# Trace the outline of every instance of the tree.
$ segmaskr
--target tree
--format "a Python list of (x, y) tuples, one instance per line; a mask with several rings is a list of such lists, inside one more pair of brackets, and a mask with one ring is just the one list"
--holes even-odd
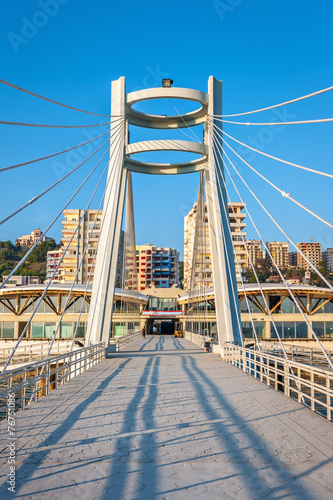
[(54, 239), (51, 239), (51, 240), (40, 243), (31, 253), (27, 258), (28, 262), (46, 262), (47, 255), (47, 251), (54, 250), (58, 247)]
[(179, 278), (181, 286), (182, 286), (184, 277), (184, 263), (185, 262), (181, 261), (179, 263)]
[[(319, 277), (317, 273), (311, 272), (311, 280), (315, 286), (321, 287), (325, 287), (327, 286), (323, 280)], [(330, 277), (330, 275), (328, 271), (327, 272), (325, 261), (320, 261), (318, 265), (318, 270), (328, 281)]]
[(10, 251), (6, 248), (2, 248), (1, 250), (0, 248), (0, 258), (1, 262), (5, 261), (10, 260), (11, 256), (11, 255)]
[(10, 242), (12, 241), (6, 240), (8, 241), (3, 242), (3, 247), (10, 251), (13, 251), (14, 249), (14, 245)]

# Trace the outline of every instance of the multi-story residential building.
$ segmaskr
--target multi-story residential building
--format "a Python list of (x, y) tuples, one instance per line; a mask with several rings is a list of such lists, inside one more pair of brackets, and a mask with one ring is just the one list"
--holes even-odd
[[(68, 249), (65, 254), (59, 269), (59, 282), (64, 283), (73, 282), (75, 278), (76, 274), (86, 246), (88, 243), (88, 247), (76, 279), (77, 283), (83, 284), (87, 283), (91, 271), (90, 283), (93, 282), (95, 264), (94, 259), (99, 236), (102, 218), (102, 212), (100, 211), (97, 217), (98, 210), (88, 210), (85, 214), (72, 240)], [(66, 248), (74, 233), (81, 217), (83, 216), (85, 210), (79, 209), (66, 209), (63, 213), (65, 220), (62, 221), (63, 226), (62, 233), (63, 235), (61, 241), (64, 250)]]
[(173, 285), (179, 285), (179, 252), (175, 249), (164, 247), (158, 247), (147, 243), (146, 245), (136, 246), (136, 258), (138, 281), (138, 290), (140, 291), (150, 286), (153, 286), (159, 288), (167, 288)]
[[(41, 229), (35, 229), (28, 235), (23, 235), (16, 240), (16, 243), (20, 244), (20, 246), (25, 247), (32, 247), (38, 240), (41, 237), (42, 233)], [(49, 241), (51, 240), (51, 238), (44, 236), (43, 237), (40, 242)]]
[[(200, 243), (200, 248), (194, 246), (195, 241), (197, 214), (197, 203), (196, 201), (191, 210), (184, 218), (184, 279), (183, 284), (186, 291), (191, 290), (191, 275), (194, 282), (193, 286), (196, 288), (202, 285), (209, 287), (213, 286), (212, 263), (210, 244), (207, 203), (205, 203), (205, 217), (204, 230), (205, 236), (201, 234)], [(242, 274), (244, 270), (246, 261), (246, 252), (243, 240), (246, 241), (246, 232), (244, 231), (246, 224), (244, 221), (246, 214), (241, 211), (245, 208), (245, 204), (232, 202), (228, 204), (231, 231), (234, 248), (234, 252), (236, 256), (234, 259), (236, 271), (236, 277), (239, 284), (242, 280)], [(200, 272), (193, 274), (192, 270), (194, 265), (201, 268)], [(194, 263), (196, 253), (197, 256), (200, 249), (199, 260), (201, 262)]]
[[(267, 249), (269, 250), (275, 262), (279, 268), (290, 268), (289, 243), (287, 242), (274, 241), (272, 242), (266, 242)], [(270, 258), (268, 254), (265, 257)]]
[[(52, 278), (52, 282), (59, 283), (59, 267), (57, 270), (57, 267), (63, 254), (63, 250), (58, 249), (58, 250), (47, 251), (47, 263), (46, 278), (46, 282), (49, 282)], [(53, 277), (53, 275), (55, 271), (55, 275)]]
[(290, 252), (289, 255), (289, 261), (290, 267), (297, 267), (297, 252)]
[[(314, 266), (317, 267), (322, 258), (321, 249), (321, 243), (309, 242), (311, 243), (298, 243), (297, 246)], [(310, 265), (298, 251), (297, 256), (297, 267), (307, 270), (311, 269)]]
[[(63, 283), (73, 282), (86, 247), (87, 247), (76, 281), (77, 283), (86, 284), (89, 279), (89, 284), (93, 284), (96, 259), (95, 258), (101, 227), (103, 216), (103, 210), (88, 210), (85, 214), (73, 239), (59, 267), (58, 282)], [(136, 284), (137, 274), (132, 279), (132, 274), (128, 267), (128, 261), (132, 258), (126, 247), (127, 260), (124, 259), (124, 250), (126, 243), (123, 230), (121, 231), (116, 276), (116, 287), (121, 288), (137, 289)], [(64, 251), (73, 235), (80, 219), (85, 211), (81, 209), (68, 209), (63, 212), (64, 218), (62, 231), (63, 235), (61, 240), (62, 246), (62, 251)]]
[(322, 254), (322, 259), (325, 263), (325, 266), (328, 272), (333, 272), (333, 248), (327, 248)]
[(246, 240), (246, 246), (248, 251), (248, 255), (246, 252), (246, 267), (251, 269), (251, 265), (250, 260), (255, 267), (258, 262), (258, 259), (263, 259), (263, 255), (262, 244), (261, 240)]

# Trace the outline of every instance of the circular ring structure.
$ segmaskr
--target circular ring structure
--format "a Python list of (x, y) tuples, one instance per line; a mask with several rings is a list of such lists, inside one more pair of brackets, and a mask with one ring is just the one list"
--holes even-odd
[[(169, 87), (171, 88), (154, 88), (141, 90), (127, 94), (126, 99), (126, 113), (129, 124), (147, 128), (168, 129), (172, 129), (189, 127), (200, 124), (204, 122), (208, 112), (208, 107), (209, 97), (206, 93), (192, 89), (178, 88)], [(188, 100), (200, 103), (200, 108), (192, 112), (174, 116), (162, 115), (151, 115), (134, 110), (132, 106), (137, 103), (147, 100), (156, 99), (172, 99), (170, 98)]]
[[(203, 169), (207, 161), (208, 151), (208, 146), (204, 144), (190, 141), (174, 140), (152, 140), (128, 144), (125, 151), (126, 159), (126, 165), (129, 170), (142, 173), (161, 174), (189, 173)], [(142, 162), (140, 161), (132, 160), (129, 156), (140, 153), (153, 152), (157, 151), (174, 151), (192, 153), (200, 155), (200, 158), (184, 163), (167, 163), (163, 164)]]

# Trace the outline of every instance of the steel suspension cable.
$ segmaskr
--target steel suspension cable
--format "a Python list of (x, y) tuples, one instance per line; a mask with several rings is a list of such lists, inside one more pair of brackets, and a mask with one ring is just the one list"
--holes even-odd
[(227, 137), (241, 145), (249, 149), (262, 155), (272, 159), (291, 166), (316, 174), (331, 178), (333, 178), (333, 174), (331, 174), (313, 169), (294, 163), (290, 162), (274, 156), (268, 154), (254, 148), (236, 139), (228, 134), (224, 131), (221, 133), (227, 136)]
[(109, 140), (109, 138), (90, 155), (83, 161), (69, 172), (38, 195), (34, 197), (26, 203), (6, 217), (0, 221), (0, 226), (6, 222), (13, 217), (26, 208), (34, 203), (39, 199), (50, 191), (77, 170), (84, 164), (100, 150)]
[[(241, 232), (242, 241), (244, 245), (252, 270), (254, 274), (262, 296), (266, 309), (268, 312), (276, 334), (279, 341), (285, 357), (288, 362), (289, 360), (287, 353), (285, 350), (284, 346), (277, 329), (275, 322), (271, 313), (259, 279), (253, 263), (248, 250), (245, 239), (243, 234)], [(215, 141), (215, 147), (219, 154), (221, 158), (223, 164), (230, 178), (230, 173), (223, 159), (222, 153), (220, 150), (219, 143)], [(237, 188), (232, 178), (231, 177), (232, 182), (237, 193), (241, 201), (244, 205), (246, 212), (248, 212), (246, 205)], [(227, 188), (224, 176), (222, 176), (224, 184), (229, 200), (231, 200)], [(240, 231), (240, 227), (237, 218), (236, 220), (237, 224)]]
[[(73, 350), (74, 344), (78, 329), (86, 298), (91, 278), (95, 263), (99, 246), (100, 240), (100, 236), (102, 232), (104, 224), (105, 219), (103, 217), (101, 225), (100, 234), (97, 243), (89, 275), (85, 289), (85, 291), (78, 317), (76, 328), (74, 333), (71, 347), (71, 351)], [(105, 198), (105, 194), (106, 190), (109, 186), (110, 181), (112, 185), (115, 174), (115, 169), (113, 166), (109, 179), (107, 180), (106, 187), (101, 202), (102, 203)], [(103, 212), (103, 216), (109, 207), (107, 202), (106, 208)], [(108, 164), (109, 166), (113, 153), (112, 154)], [(94, 225), (98, 215), (95, 218)], [(98, 214), (101, 209), (99, 207)], [(90, 341), (90, 335), (88, 339)], [(117, 163), (117, 159), (115, 163)], [(119, 151), (118, 154), (119, 157)]]
[[(87, 243), (83, 252), (83, 254), (75, 275), (71, 288), (69, 292), (60, 318), (49, 347), (48, 352), (44, 360), (45, 361), (49, 358), (58, 332), (61, 326), (62, 320), (64, 315), (73, 290), (84, 258), (89, 244), (96, 220), (100, 211), (100, 209), (105, 193), (106, 187), (102, 196), (98, 211), (95, 218), (94, 222), (93, 227), (90, 232)], [(103, 178), (111, 160), (111, 157), (106, 165), (106, 166), (94, 191), (95, 194)], [(78, 322), (73, 338), (70, 351), (71, 353), (73, 350), (76, 334), (78, 327)], [(78, 321), (81, 317), (82, 310), (87, 291), (88, 283), (85, 289), (85, 294), (82, 303), (79, 317)], [(80, 224), (81, 223), (93, 197), (92, 197), (87, 207), (85, 212), (80, 220), (75, 232), (77, 231)], [(45, 365), (43, 365), (39, 374), (39, 378), (43, 374)], [(33, 394), (29, 401), (29, 405), (33, 398)], [(91, 275), (92, 269), (90, 270), (89, 280)], [(60, 268), (58, 264), (56, 271)], [(36, 310), (39, 309), (37, 305)], [(51, 277), (50, 284), (52, 281)], [(68, 246), (66, 250), (67, 252)]]
[[(116, 166), (118, 163), (120, 159), (120, 151), (121, 149), (124, 145), (124, 133), (123, 135), (124, 127), (120, 133), (120, 138), (119, 136), (120, 143), (115, 160), (109, 179), (113, 178), (112, 179), (112, 183), (116, 178)], [(104, 215), (107, 212), (109, 205), (111, 201), (111, 197), (109, 196), (106, 201), (106, 207), (104, 211)], [(86, 332), (88, 337), (86, 344), (89, 344), (91, 336), (91, 328), (90, 331)], [(92, 325), (93, 323), (96, 311), (96, 307), (93, 311), (93, 313), (92, 318), (90, 324)], [(98, 295), (101, 286), (101, 282), (100, 280), (98, 284), (97, 295)], [(105, 218), (103, 217), (101, 228), (101, 233), (104, 225), (105, 219)], [(115, 148), (112, 154), (113, 155), (116, 150)], [(103, 259), (105, 262), (105, 256), (104, 254)], [(98, 243), (99, 245), (100, 239), (100, 238), (99, 238)], [(95, 256), (96, 254), (97, 256), (97, 250), (96, 252)], [(119, 178), (119, 174), (118, 172), (118, 176)]]
[(293, 246), (296, 250), (305, 260), (319, 277), (324, 281), (331, 290), (333, 290), (333, 287), (328, 281), (316, 267), (297, 246), (275, 219), (272, 215), (255, 194), (247, 184), (245, 180), (241, 176), (237, 170), (231, 162), (230, 159), (224, 149), (222, 148), (223, 152), (230, 162), (238, 175), (251, 193), (256, 200), (260, 205), (265, 212), (274, 223)]
[(276, 108), (296, 102), (312, 97), (316, 96), (329, 91), (333, 90), (333, 86), (329, 87), (298, 98), (287, 101), (284, 102), (276, 105), (270, 106), (256, 110), (252, 111), (234, 114), (222, 115), (215, 115), (213, 116), (226, 117), (231, 117), (242, 116), (256, 113)]
[[(300, 383), (297, 379), (293, 368), (290, 364), (289, 358), (274, 320), (269, 307), (256, 271), (245, 242), (243, 233), (241, 234), (242, 240), (246, 250), (248, 258), (255, 276), (258, 285), (263, 299), (266, 310), (269, 313), (270, 319), (281, 347), (282, 351), (288, 367), (296, 385), (300, 393), (301, 393), (301, 387)], [(254, 330), (255, 337), (257, 342), (259, 352), (262, 354), (263, 352), (261, 348), (255, 328), (251, 311), (247, 297), (245, 289), (245, 285), (243, 283), (244, 296), (245, 294), (248, 309), (252, 323), (252, 327)], [(222, 176), (228, 198), (231, 201), (226, 185), (225, 181), (224, 176)], [(222, 155), (217, 147), (223, 164), (226, 168), (228, 172), (228, 170), (223, 159)], [(268, 382), (269, 378), (267, 367), (265, 365), (265, 373)], [(303, 395), (301, 394), (301, 398), (304, 404), (305, 402)], [(237, 224), (240, 232), (241, 230), (238, 221), (236, 220)], [(242, 203), (246, 206), (244, 202), (240, 196), (240, 198)], [(219, 168), (221, 172), (221, 167), (219, 167)]]
[[(80, 309), (78, 318), (76, 323), (76, 327), (74, 333), (71, 347), (71, 351), (73, 350), (75, 341), (83, 310), (83, 307), (85, 303), (89, 285), (94, 267), (97, 254), (100, 240), (100, 238), (98, 238), (98, 240), (95, 251), (88, 279), (86, 284), (85, 291)], [(103, 200), (105, 196), (105, 193), (102, 199)]]
[[(297, 308), (301, 314), (304, 320), (318, 344), (331, 368), (333, 369), (333, 363), (330, 359), (326, 352), (326, 351), (305, 315), (297, 300), (295, 296), (285, 279), (281, 271), (275, 261), (271, 253), (263, 239), (261, 234), (247, 208), (246, 206), (246, 211), (249, 216), (251, 221), (257, 232), (265, 248), (265, 249), (278, 273), (294, 302)], [(253, 192), (244, 180), (222, 147), (222, 151), (226, 156), (229, 162), (240, 178), (246, 186), (253, 196), (255, 196)], [(255, 199), (260, 203), (256, 196)], [(238, 189), (237, 191), (240, 197)]]
[[(99, 215), (107, 187), (106, 185), (103, 193), (94, 222), (93, 226), (89, 234), (87, 242), (83, 251), (82, 256), (80, 261), (71, 287), (69, 292), (61, 315), (56, 329), (53, 336), (46, 358), (48, 359), (58, 332), (60, 328), (68, 303), (71, 297), (72, 292), (74, 288), (85, 256), (94, 230), (96, 221)], [(91, 203), (102, 180), (106, 172), (111, 160), (111, 157), (107, 163), (98, 182), (93, 194), (90, 199), (83, 215), (80, 220), (75, 233), (76, 233), (83, 219), (85, 214), (89, 208)]]
[(295, 121), (281, 122), (243, 122), (231, 121), (215, 117), (216, 120), (224, 123), (240, 125), (253, 126), (274, 126), (285, 125), (306, 124), (322, 123), (327, 122), (333, 122), (333, 118), (316, 119), (308, 120)]
[[(27, 258), (37, 246), (41, 242), (42, 238), (46, 235), (49, 230), (55, 223), (62, 214), (63, 212), (75, 197), (85, 184), (99, 165), (99, 162), (90, 172), (74, 193), (62, 208), (46, 229), (37, 240), (34, 244), (27, 252), (11, 272), (4, 281), (0, 285), (0, 289), (2, 289), (8, 281), (15, 273)], [(112, 143), (117, 139), (113, 138), (110, 146), (111, 148)], [(121, 129), (119, 129), (119, 134)]]
[(0, 172), (1, 172), (17, 168), (23, 166), (38, 162), (55, 157), (56, 156), (66, 153), (79, 148), (97, 140), (102, 137), (109, 133), (109, 129), (107, 131), (97, 137), (85, 142), (78, 145), (58, 152), (38, 158), (24, 162), (5, 167), (1, 168), (0, 167)]
[[(245, 240), (243, 235), (241, 235), (248, 257), (250, 263), (253, 271), (263, 299), (266, 310), (268, 313), (276, 335), (279, 341), (282, 351), (291, 374), (298, 389), (301, 394), (301, 387), (299, 382), (296, 377), (288, 356), (274, 320), (265, 296), (260, 282), (247, 248)], [(241, 201), (244, 205), (245, 209), (249, 216), (260, 237), (262, 243), (266, 246), (261, 236), (256, 227), (252, 218), (249, 213), (245, 203), (238, 190), (226, 164), (223, 159), (222, 153), (220, 149), (220, 144), (216, 141), (218, 151), (221, 158), (222, 162), (225, 167), (230, 178), (239, 197)], [(222, 176), (226, 191), (230, 200), (224, 176)], [(303, 395), (301, 395), (303, 403), (305, 402)], [(266, 376), (267, 374), (267, 369), (265, 368)], [(271, 255), (271, 259), (275, 262)]]
[[(46, 286), (33, 312), (17, 342), (2, 371), (3, 372), (6, 370), (12, 359), (14, 355), (17, 348), (31, 323), (34, 316), (44, 298), (49, 287), (54, 277), (57, 272), (62, 261), (70, 245), (73, 240), (76, 233), (89, 207), (91, 202), (94, 197), (101, 180), (100, 179), (93, 193), (83, 214), (80, 218), (75, 230), (67, 245), (65, 250), (59, 261), (51, 277), (49, 282)], [(105, 153), (98, 163), (99, 164), (102, 160), (106, 153)], [(104, 170), (102, 175), (104, 176)]]
[[(171, 104), (188, 129), (190, 130), (196, 141), (197, 142), (201, 143), (200, 139), (198, 137), (193, 130), (184, 119), (182, 115), (180, 113), (177, 108), (174, 104), (170, 98), (168, 99)], [(178, 129), (182, 132), (189, 137), (182, 129)]]
[[(86, 253), (93, 229), (93, 227), (90, 233), (87, 244), (84, 250), (82, 258), (77, 270), (70, 290), (67, 296), (67, 298), (57, 326), (54, 332), (53, 337), (50, 344), (48, 352), (44, 360), (45, 361), (48, 359), (51, 353), (54, 342), (56, 338), (58, 332), (61, 326), (62, 320), (64, 315), (73, 290), (75, 285), (75, 282), (78, 276), (84, 257)], [(110, 160), (109, 160), (105, 168), (97, 186), (95, 190), (95, 193), (108, 167)], [(75, 336), (74, 334), (73, 339), (70, 352), (72, 353), (77, 329), (76, 327)], [(84, 214), (80, 220), (75, 232), (75, 234), (83, 219), (88, 207), (87, 207)], [(43, 365), (39, 374), (39, 378), (43, 374), (45, 365)], [(29, 403), (32, 401), (33, 395), (32, 395), (29, 401)], [(105, 194), (103, 194), (100, 205), (102, 202)], [(82, 311), (82, 306), (84, 302), (84, 299), (81, 306)], [(59, 264), (56, 268), (59, 269)], [(95, 219), (96, 222), (97, 215)], [(66, 250), (67, 252), (68, 246)], [(50, 282), (51, 284), (52, 278)], [(38, 307), (37, 305), (36, 311)], [(87, 285), (86, 290), (87, 292)]]
[[(238, 272), (241, 278), (241, 282), (246, 302), (247, 308), (249, 312), (251, 320), (251, 324), (256, 344), (259, 352), (261, 352), (261, 347), (258, 338), (253, 319), (252, 312), (249, 303), (242, 276), (241, 270), (239, 265), (235, 247), (233, 243), (234, 257)], [(232, 203), (227, 190), (224, 178), (224, 175), (221, 175), (226, 193), (228, 197), (237, 226), (241, 236), (244, 244), (244, 237), (241, 230), (234, 208), (233, 203)], [(218, 160), (217, 159), (217, 154), (215, 144), (213, 144), (213, 151), (216, 158), (216, 162), (221, 174), (221, 169), (220, 169)], [(229, 235), (232, 240), (232, 236), (231, 227), (228, 224)], [(229, 217), (229, 213), (230, 212), (226, 213), (226, 209), (224, 206), (225, 217)], [(220, 181), (217, 175), (218, 182), (220, 186), (220, 193), (221, 191), (221, 186)], [(225, 237), (223, 233), (224, 239), (225, 243)], [(213, 143), (214, 141), (214, 135), (213, 137)], [(242, 333), (242, 327), (241, 330)]]
[[(236, 289), (235, 291), (234, 280), (230, 279), (232, 289), (232, 293), (235, 306), (235, 307), (236, 312), (239, 306), (238, 299), (238, 293), (237, 282), (236, 285)], [(227, 258), (227, 263), (229, 272), (229, 276), (231, 276), (231, 268), (229, 256), (228, 252), (226, 250), (225, 254)], [(237, 315), (237, 319), (240, 335), (242, 335), (242, 329), (240, 315)], [(218, 181), (216, 188), (220, 190), (219, 193), (222, 200), (224, 200), (224, 198), (221, 191), (221, 186)], [(223, 230), (222, 232), (224, 243), (225, 249), (226, 247), (226, 241), (225, 236)], [(210, 142), (212, 143), (210, 145), (213, 151), (214, 151), (214, 143)], [(224, 206), (224, 209), (226, 215), (227, 213), (227, 207)], [(231, 241), (232, 241), (231, 229), (229, 228), (230, 229), (230, 233)], [(218, 180), (218, 177), (215, 173), (215, 176)], [(210, 159), (211, 163), (214, 159)], [(214, 162), (217, 163), (218, 166), (218, 162)], [(209, 138), (210, 140), (211, 141), (211, 138)], [(222, 204), (225, 205), (225, 203)], [(213, 138), (214, 140), (214, 135)], [(229, 214), (228, 217), (229, 219)]]
[[(312, 215), (319, 220), (328, 226), (333, 229), (333, 225), (312, 211), (292, 197), (285, 191), (279, 188), (272, 182), (259, 172), (245, 160), (231, 147), (225, 139), (223, 141), (232, 152), (245, 164), (260, 177), (264, 180), (282, 195), (283, 197), (288, 199), (294, 203), (308, 213)], [(221, 138), (223, 137), (219, 134)]]
[(11, 83), (2, 79), (0, 79), (0, 83), (18, 90), (20, 91), (41, 99), (52, 103), (66, 108), (84, 113), (94, 115), (96, 116), (109, 117), (113, 115), (98, 114), (98, 113), (91, 112), (67, 105), (40, 95), (36, 93), (30, 91)]
[[(0, 120), (0, 124), (4, 125), (19, 126), (29, 127), (46, 128), (57, 128), (66, 129), (87, 128), (96, 128), (102, 126), (111, 125), (112, 121), (99, 124), (83, 125), (58, 125), (42, 124), (38, 124), (23, 122), (8, 121), (4, 120)], [(116, 118), (117, 121), (120, 118)]]

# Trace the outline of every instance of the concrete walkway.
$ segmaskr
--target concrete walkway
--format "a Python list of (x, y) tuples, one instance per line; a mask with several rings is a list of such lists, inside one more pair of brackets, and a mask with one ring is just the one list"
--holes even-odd
[(127, 346), (130, 351), (119, 353), (33, 404), (26, 410), (17, 413), (17, 488), (15, 494), (7, 491), (4, 475), (8, 473), (7, 424), (0, 424), (2, 481), (0, 485), (0, 498), (129, 500), (238, 499), (333, 499), (333, 425), (221, 360), (217, 355), (202, 352), (187, 340), (155, 335)]

